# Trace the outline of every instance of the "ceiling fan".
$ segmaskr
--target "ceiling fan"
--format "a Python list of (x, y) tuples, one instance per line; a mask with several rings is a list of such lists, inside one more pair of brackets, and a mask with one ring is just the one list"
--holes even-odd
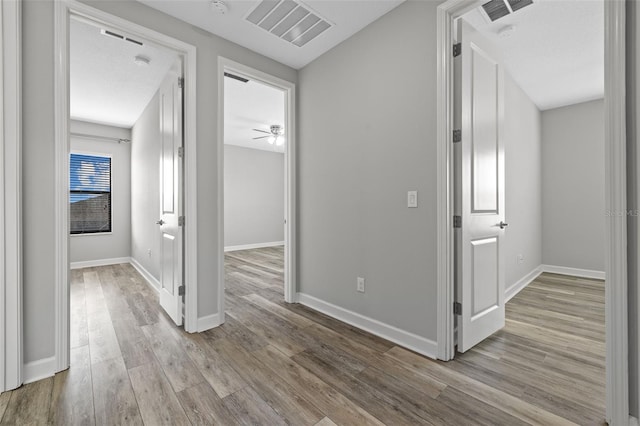
[(258, 132), (264, 133), (267, 135), (252, 138), (255, 140), (267, 138), (267, 142), (270, 144), (280, 146), (284, 144), (284, 139), (282, 136), (284, 133), (284, 128), (280, 125), (270, 125), (270, 131), (266, 131), (261, 129), (252, 129)]

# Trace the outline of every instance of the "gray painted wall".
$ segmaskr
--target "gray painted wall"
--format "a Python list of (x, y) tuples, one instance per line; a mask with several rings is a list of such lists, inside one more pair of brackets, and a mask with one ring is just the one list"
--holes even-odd
[(224, 145), (224, 247), (263, 243), (279, 242), (284, 240), (284, 154), (229, 145)]
[[(638, 46), (640, 46), (640, 33), (637, 28), (640, 21), (640, 9), (635, 1), (626, 1), (627, 13), (626, 20), (627, 90), (627, 160), (627, 184), (628, 210), (635, 211), (640, 210), (639, 196), (640, 186), (638, 170), (640, 163), (640, 151), (638, 147), (638, 123), (640, 119), (640, 91), (637, 79), (640, 68), (640, 55), (638, 55)], [(628, 228), (627, 232), (628, 240), (628, 308), (629, 343), (629, 398), (630, 414), (637, 418), (640, 416), (640, 395), (638, 375), (640, 370), (640, 355), (638, 351), (639, 340), (638, 315), (639, 292), (638, 287), (639, 268), (638, 255), (639, 250), (638, 225), (638, 215), (628, 215)]]
[[(70, 263), (77, 262), (126, 257), (131, 256), (131, 144), (98, 140), (91, 140), (72, 136), (70, 140), (71, 150), (83, 153), (110, 154), (112, 158), (111, 164), (112, 194), (112, 233), (106, 234), (70, 235)], [(131, 139), (131, 133), (130, 129), (125, 129), (78, 121), (71, 121), (71, 132), (94, 135)]]
[(597, 100), (542, 112), (542, 162), (543, 260), (543, 264), (599, 271), (604, 271), (605, 223), (604, 184), (604, 100)]
[[(298, 207), (299, 236), (298, 247), (299, 288), (301, 292), (432, 340), (436, 340), (436, 66), (436, 2), (406, 2), (302, 69), (299, 74)], [(418, 190), (419, 208), (407, 208), (408, 190)], [(366, 294), (356, 293), (356, 279), (359, 275), (366, 278)], [(332, 131), (327, 136), (327, 124)]]
[[(54, 258), (52, 254), (55, 248), (53, 211), (54, 197), (54, 2), (28, 0), (23, 3), (23, 150), (24, 302), (24, 359), (26, 363), (54, 356)], [(92, 6), (135, 23), (195, 45), (197, 49), (197, 155), (199, 190), (197, 202), (198, 208), (198, 273), (199, 279), (198, 317), (217, 313), (217, 256), (217, 182), (216, 151), (218, 103), (218, 56), (223, 56), (286, 80), (297, 82), (297, 71), (216, 36), (212, 35), (132, 0), (117, 1), (85, 1)]]
[[(539, 110), (507, 73), (505, 73), (505, 199), (506, 221), (509, 225), (505, 233), (504, 241), (505, 247), (506, 279), (505, 288), (512, 286), (542, 263), (542, 252), (541, 145), (541, 115)], [(525, 258), (520, 264), (516, 257), (521, 254)]]
[(160, 190), (159, 186), (160, 178), (160, 146), (159, 103), (158, 94), (156, 93), (132, 129), (131, 162), (131, 197), (131, 221), (132, 225), (131, 242), (131, 256), (136, 261), (156, 279), (160, 280), (160, 232), (156, 222), (160, 217)]

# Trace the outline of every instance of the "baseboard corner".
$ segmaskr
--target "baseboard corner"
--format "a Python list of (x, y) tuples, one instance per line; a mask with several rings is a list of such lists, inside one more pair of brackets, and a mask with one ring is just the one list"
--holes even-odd
[(55, 375), (56, 361), (55, 356), (34, 361), (24, 364), (23, 373), (23, 383), (26, 384), (47, 378)]
[(221, 325), (220, 319), (220, 315), (216, 313), (217, 314), (213, 314), (198, 318), (197, 325), (197, 333), (203, 332)]

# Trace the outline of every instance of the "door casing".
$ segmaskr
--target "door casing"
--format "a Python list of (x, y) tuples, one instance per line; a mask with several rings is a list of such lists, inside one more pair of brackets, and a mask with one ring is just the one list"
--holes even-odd
[[(454, 129), (454, 88), (452, 47), (455, 39), (454, 21), (469, 11), (484, 4), (484, 0), (448, 0), (437, 7), (437, 67), (438, 71), (437, 116), (437, 212), (438, 228), (437, 243), (438, 251), (437, 268), (438, 306), (437, 319), (438, 359), (445, 360), (453, 359), (455, 350), (453, 305), (454, 299), (454, 258), (453, 205), (454, 197), (452, 133)], [(609, 424), (629, 424), (627, 281), (627, 228), (625, 216), (613, 215), (607, 218), (605, 255), (606, 285), (605, 299), (606, 343), (606, 418)], [(605, 1), (605, 187), (607, 211), (626, 212), (626, 139), (625, 66), (625, 2), (620, 0)]]
[(218, 263), (218, 310), (221, 319), (220, 323), (224, 322), (224, 227), (224, 79), (224, 72), (228, 72), (248, 78), (283, 91), (285, 95), (285, 126), (287, 137), (285, 148), (285, 260), (284, 283), (284, 301), (290, 303), (297, 303), (296, 270), (296, 146), (296, 121), (295, 117), (296, 107), (296, 88), (295, 84), (223, 57), (218, 57), (218, 64), (218, 192)]

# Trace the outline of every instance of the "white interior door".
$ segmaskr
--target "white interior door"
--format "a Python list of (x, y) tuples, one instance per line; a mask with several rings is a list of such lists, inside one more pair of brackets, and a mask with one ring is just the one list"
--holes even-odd
[(503, 239), (505, 228), (504, 171), (503, 116), (503, 69), (498, 52), (469, 25), (462, 20), (461, 57), (455, 60), (460, 67), (459, 75), (461, 101), (459, 110), (462, 139), (458, 145), (460, 165), (455, 169), (460, 188), (457, 210), (461, 216), (461, 228), (457, 230), (456, 247), (458, 282), (456, 300), (461, 303), (458, 320), (458, 350), (464, 352), (503, 327), (505, 322)]
[(183, 285), (183, 231), (181, 219), (182, 211), (182, 149), (183, 143), (182, 120), (182, 79), (181, 63), (179, 60), (172, 68), (161, 86), (159, 93), (160, 121), (160, 201), (161, 211), (158, 223), (161, 235), (160, 252), (161, 257), (160, 304), (167, 313), (177, 325), (182, 325), (183, 319), (183, 297), (179, 288)]

